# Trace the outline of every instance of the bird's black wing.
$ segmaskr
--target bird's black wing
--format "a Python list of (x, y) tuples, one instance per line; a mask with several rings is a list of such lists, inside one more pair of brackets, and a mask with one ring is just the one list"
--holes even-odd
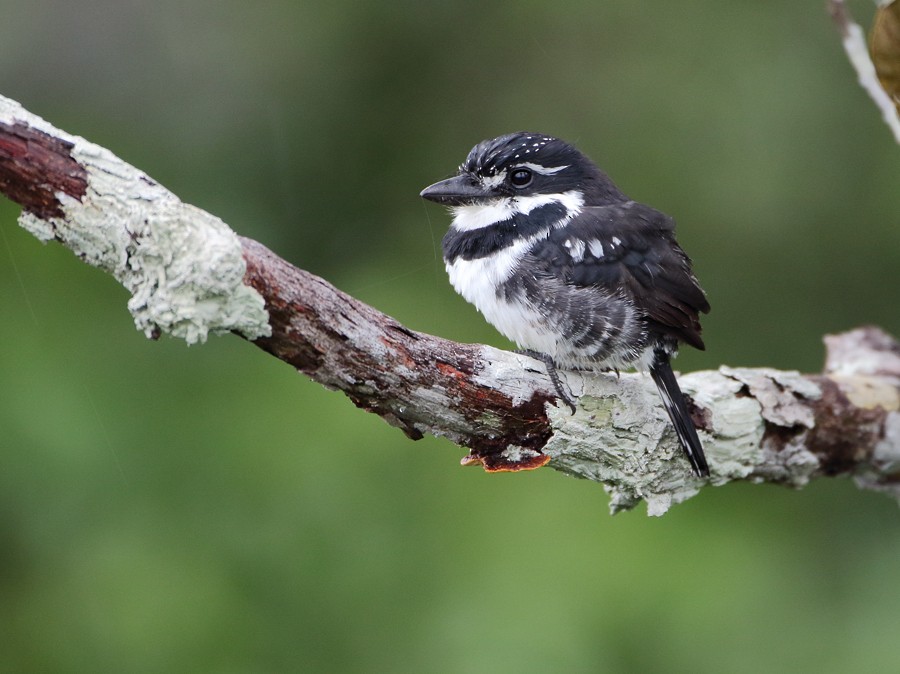
[(699, 349), (705, 348), (700, 333), (699, 313), (708, 313), (710, 306), (691, 269), (691, 261), (674, 239), (674, 220), (648, 206), (630, 201), (606, 206), (586, 207), (564, 227), (553, 230), (548, 238), (537, 245), (531, 252), (544, 265), (567, 283), (577, 287), (596, 287), (625, 296), (643, 313), (651, 330), (687, 343)]

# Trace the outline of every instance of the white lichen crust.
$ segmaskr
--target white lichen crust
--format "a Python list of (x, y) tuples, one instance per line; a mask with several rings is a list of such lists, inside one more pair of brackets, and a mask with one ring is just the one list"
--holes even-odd
[[(694, 496), (705, 482), (693, 476), (686, 460), (682, 460), (679, 446), (665, 411), (658, 403), (658, 395), (650, 378), (641, 374), (605, 374), (564, 372), (567, 383), (581, 395), (577, 412), (573, 416), (566, 407), (548, 407), (554, 434), (543, 451), (552, 457), (550, 465), (561, 471), (602, 483), (611, 497), (610, 510), (614, 513), (635, 507), (641, 500), (646, 501), (649, 516), (663, 515), (671, 506)], [(707, 446), (708, 455), (717, 457), (714, 448)]]
[[(681, 385), (706, 415), (704, 426), (698, 430), (713, 473), (707, 481), (695, 477), (683, 455), (650, 378), (641, 374), (564, 373), (568, 383), (581, 396), (578, 411), (573, 417), (566, 408), (548, 407), (554, 434), (543, 451), (553, 457), (550, 465), (561, 471), (602, 483), (611, 496), (610, 509), (614, 513), (634, 507), (646, 500), (648, 516), (662, 516), (670, 507), (696, 495), (704, 484), (721, 485), (734, 480), (771, 481), (802, 487), (820, 467), (820, 461), (798, 441), (774, 448), (765, 441), (766, 424), (812, 427), (811, 413), (801, 401), (819, 397), (819, 389), (797, 373), (760, 369), (736, 369), (723, 367), (718, 371), (697, 372), (680, 378)], [(751, 390), (747, 395), (739, 395), (744, 388)]]
[(23, 210), (18, 223), (42, 241), (57, 240), (86, 262), (110, 273), (133, 295), (127, 305), (138, 328), (151, 338), (165, 333), (191, 343), (204, 342), (209, 333), (235, 331), (251, 339), (271, 334), (262, 296), (243, 282), (245, 264), (239, 239), (219, 218), (180, 201), (175, 195), (104, 148), (61, 131), (9, 99), (0, 97), (0, 121), (10, 124), (23, 124), (73, 144), (70, 156), (87, 171), (87, 190), (81, 200), (57, 192), (63, 216), (45, 219)]

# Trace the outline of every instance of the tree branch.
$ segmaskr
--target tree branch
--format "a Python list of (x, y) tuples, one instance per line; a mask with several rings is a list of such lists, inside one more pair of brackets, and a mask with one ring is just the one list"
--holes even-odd
[(693, 478), (650, 380), (639, 374), (561, 373), (580, 403), (574, 416), (558, 401), (541, 362), (482, 345), (456, 343), (412, 330), (280, 258), (255, 241), (237, 236), (216, 217), (183, 203), (150, 178), (98, 146), (60, 131), (8, 99), (0, 98), (0, 191), (24, 207), (19, 223), (42, 240), (58, 240), (87, 262), (108, 271), (133, 293), (128, 305), (138, 328), (154, 339), (164, 333), (193, 342), (205, 340), (209, 332), (233, 331), (331, 389), (342, 390), (359, 407), (377, 414), (415, 440), (432, 433), (470, 449), (462, 464), (479, 464), (489, 471), (516, 470), (545, 466), (602, 483), (611, 494), (613, 513), (647, 500), (649, 513), (656, 516), (697, 493), (705, 483), (720, 485), (736, 479), (801, 486), (814, 477), (853, 474), (861, 486), (900, 495), (900, 344), (874, 327), (827, 339), (829, 354), (825, 375), (806, 375), (761, 368), (697, 372), (680, 378), (682, 386), (693, 399), (693, 413), (713, 471), (710, 480)]
[(827, 8), (842, 37), (842, 43), (848, 58), (857, 75), (859, 83), (879, 109), (885, 122), (894, 136), (896, 142), (900, 143), (900, 117), (895, 102), (885, 90), (879, 80), (875, 66), (870, 55), (864, 31), (852, 18), (844, 0), (828, 0)]

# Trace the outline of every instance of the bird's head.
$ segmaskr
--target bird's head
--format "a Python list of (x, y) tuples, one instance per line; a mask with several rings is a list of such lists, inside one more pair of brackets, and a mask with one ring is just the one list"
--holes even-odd
[(423, 198), (448, 206), (457, 207), (492, 204), (505, 200), (524, 200), (528, 197), (540, 197), (551, 198), (555, 195), (565, 195), (587, 205), (602, 205), (626, 199), (609, 178), (588, 158), (573, 146), (560, 139), (539, 133), (517, 132), (481, 142), (473, 148), (455, 176), (431, 185), (420, 193)]

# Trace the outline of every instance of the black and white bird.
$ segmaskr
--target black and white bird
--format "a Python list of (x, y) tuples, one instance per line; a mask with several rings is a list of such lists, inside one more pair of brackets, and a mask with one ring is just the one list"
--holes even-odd
[(563, 389), (555, 367), (613, 371), (631, 367), (650, 372), (695, 475), (710, 474), (704, 453), (670, 363), (680, 341), (704, 350), (699, 315), (711, 307), (692, 272), (690, 260), (674, 238), (674, 221), (664, 213), (627, 198), (604, 172), (573, 146), (557, 138), (538, 133), (518, 132), (482, 142), (473, 148), (455, 176), (423, 189), (421, 197), (450, 207), (454, 219), (443, 241), (443, 257), (453, 288), (480, 311), (490, 323), (527, 353), (544, 361), (560, 397), (575, 409), (571, 398)]

